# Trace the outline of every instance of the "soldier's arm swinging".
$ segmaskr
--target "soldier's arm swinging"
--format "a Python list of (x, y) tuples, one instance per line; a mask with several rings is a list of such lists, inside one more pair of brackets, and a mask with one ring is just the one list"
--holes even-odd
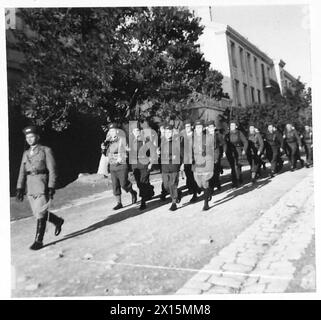
[(57, 174), (56, 169), (56, 163), (51, 149), (47, 147), (46, 149), (45, 147), (46, 162), (46, 166), (48, 170), (49, 174), (48, 185), (49, 194), (51, 198), (52, 198), (55, 191), (56, 185)]

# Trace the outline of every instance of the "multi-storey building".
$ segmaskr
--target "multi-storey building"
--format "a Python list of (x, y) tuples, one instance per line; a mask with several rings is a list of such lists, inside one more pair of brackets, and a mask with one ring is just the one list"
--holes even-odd
[(294, 84), (299, 80), (296, 78), (287, 71), (284, 68), (284, 67), (286, 63), (281, 59), (280, 61), (275, 63), (276, 67), (276, 72), (280, 89), (282, 95), (286, 95), (287, 90), (294, 92)]
[(254, 103), (262, 103), (269, 102), (274, 94), (279, 91), (278, 81), (273, 60), (266, 54), (258, 48), (246, 38), (228, 25), (211, 22), (206, 25), (203, 35), (200, 38), (200, 48), (204, 53), (207, 60), (211, 63), (211, 67), (221, 72), (224, 76), (223, 83), (223, 88), (224, 92), (228, 93), (232, 101), (232, 106), (236, 107), (248, 105)]

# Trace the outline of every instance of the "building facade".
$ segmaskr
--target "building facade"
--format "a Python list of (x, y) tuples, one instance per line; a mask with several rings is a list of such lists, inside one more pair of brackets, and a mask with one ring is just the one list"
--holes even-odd
[(228, 25), (211, 22), (207, 24), (202, 35), (199, 40), (201, 51), (205, 53), (205, 58), (211, 63), (211, 67), (221, 72), (224, 76), (223, 83), (223, 91), (229, 94), (232, 103), (232, 107), (242, 107), (254, 103), (265, 103), (271, 101), (272, 96), (279, 91), (278, 79), (276, 73), (273, 60), (238, 32)]
[(287, 90), (293, 91), (291, 92), (294, 93), (294, 86), (299, 80), (292, 75), (286, 70), (285, 71), (284, 67), (286, 63), (281, 59), (280, 61), (275, 63), (277, 72), (278, 81), (280, 89), (282, 95), (286, 95)]

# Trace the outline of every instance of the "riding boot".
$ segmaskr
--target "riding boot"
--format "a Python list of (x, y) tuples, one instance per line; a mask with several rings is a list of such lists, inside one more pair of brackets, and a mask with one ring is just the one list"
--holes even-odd
[(61, 218), (50, 212), (49, 211), (46, 215), (46, 219), (48, 214), (49, 214), (49, 219), (46, 220), (48, 220), (55, 225), (55, 236), (58, 236), (60, 234), (62, 225), (63, 225), (64, 221), (65, 220)]
[(203, 211), (205, 211), (209, 209), (209, 207), (208, 203), (210, 199), (210, 190), (208, 187), (206, 190), (205, 188), (204, 195), (204, 202)]
[(33, 244), (30, 247), (31, 250), (38, 250), (42, 248), (43, 246), (43, 240), (45, 232), (46, 226), (46, 217), (42, 217), (44, 218), (37, 219), (37, 224), (35, 240)]
[(146, 209), (146, 203), (145, 199), (142, 198), (141, 200), (141, 204), (139, 209), (142, 210)]
[(122, 208), (123, 206), (121, 200), (121, 196), (119, 195), (116, 196), (117, 201), (117, 205), (113, 208), (113, 210), (117, 210)]

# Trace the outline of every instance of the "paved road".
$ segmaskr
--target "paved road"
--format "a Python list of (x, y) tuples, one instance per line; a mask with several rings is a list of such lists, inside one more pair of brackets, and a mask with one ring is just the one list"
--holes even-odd
[[(257, 266), (267, 272), (265, 279), (272, 279), (270, 272), (281, 266), (273, 264), (271, 252), (275, 254), (275, 262), (284, 262), (284, 268), (288, 273), (283, 277), (292, 283), (297, 271), (292, 260), (293, 256), (277, 255), (296, 238), (296, 234), (302, 234), (305, 230), (309, 230), (309, 236), (304, 237), (304, 243), (291, 253), (297, 258), (302, 260), (313, 243), (311, 236), (313, 232), (313, 204), (311, 196), (313, 195), (312, 169), (303, 168), (292, 173), (287, 171), (272, 179), (264, 178), (255, 186), (247, 184), (238, 189), (231, 189), (228, 183), (224, 184), (221, 193), (216, 194), (210, 204), (212, 208), (206, 212), (202, 211), (202, 201), (192, 205), (188, 203), (190, 195), (183, 198), (178, 210), (174, 213), (168, 210), (170, 204), (155, 199), (149, 204), (148, 209), (142, 212), (138, 210), (138, 205), (129, 205), (130, 199), (127, 194), (124, 198), (125, 207), (119, 211), (113, 211), (114, 200), (109, 190), (104, 197), (60, 209), (57, 213), (64, 217), (66, 222), (62, 235), (57, 238), (53, 236), (53, 226), (48, 228), (45, 239), (47, 246), (38, 252), (33, 252), (28, 249), (33, 240), (35, 221), (31, 218), (12, 222), (12, 262), (14, 274), (14, 285), (13, 296), (84, 296), (165, 294), (186, 293), (191, 289), (190, 282), (195, 277), (204, 277), (197, 282), (201, 287), (194, 287), (198, 293), (208, 293), (216, 288), (222, 292), (250, 292), (249, 286), (261, 284), (261, 278), (257, 278)], [(207, 279), (204, 270), (222, 256), (232, 261), (218, 270), (220, 277), (225, 273), (240, 273), (245, 278), (228, 286), (214, 282), (214, 277), (218, 278), (216, 265)], [(313, 290), (314, 280), (309, 272), (310, 282), (305, 279), (307, 290)], [(314, 257), (309, 259), (310, 271), (314, 269)], [(263, 291), (272, 290), (266, 282)], [(156, 185), (156, 192), (160, 191), (159, 181)], [(282, 203), (286, 205), (287, 211), (283, 211)], [(237, 269), (241, 263), (244, 269)], [(244, 253), (239, 257), (240, 248)], [(303, 197), (307, 205), (302, 205)], [(265, 247), (261, 253), (259, 246)], [(211, 276), (210, 285), (206, 284)], [(300, 261), (300, 266), (304, 265), (304, 261)], [(243, 283), (249, 279), (247, 286)], [(284, 283), (282, 290), (286, 290)]]

